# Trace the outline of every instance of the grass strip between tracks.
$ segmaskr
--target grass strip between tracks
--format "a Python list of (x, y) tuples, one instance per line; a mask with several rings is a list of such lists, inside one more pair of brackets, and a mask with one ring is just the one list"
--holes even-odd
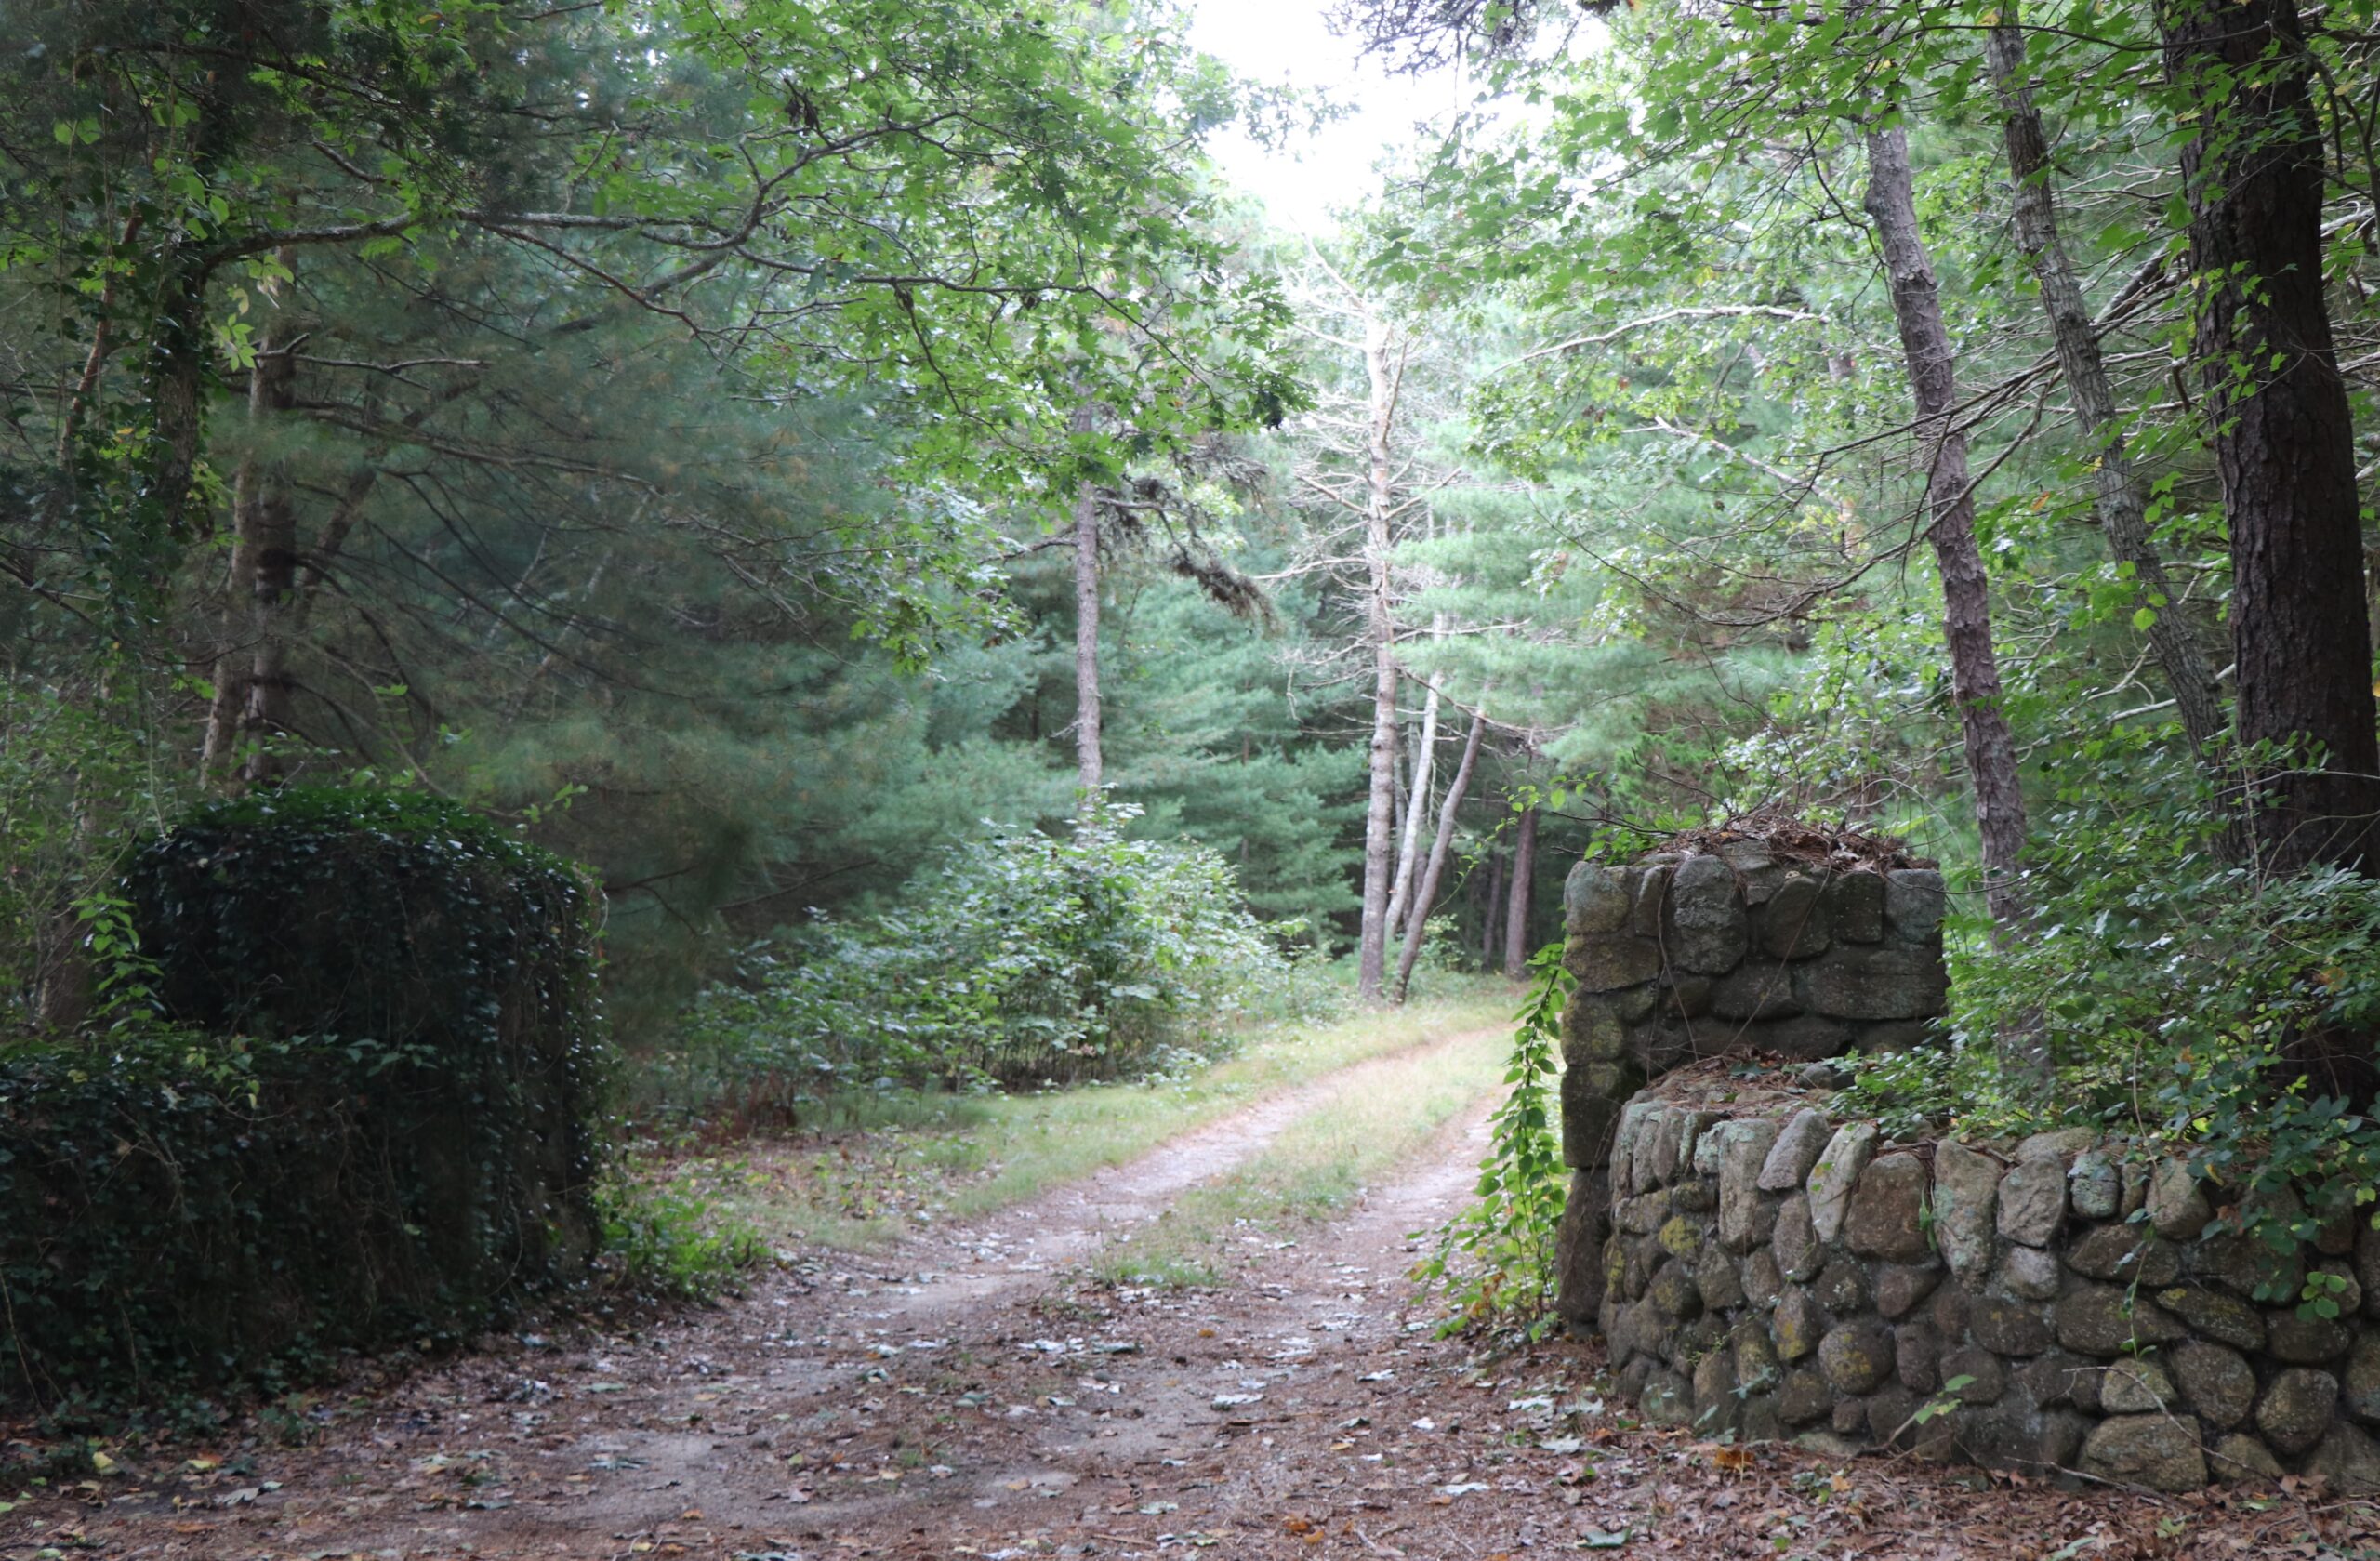
[(1409, 1162), (1444, 1127), (1500, 1080), (1509, 1042), (1499, 1029), (1465, 1036), (1457, 1045), (1421, 1050), (1362, 1068), (1341, 1082), (1258, 1154), (1223, 1176), (1184, 1194), (1160, 1219), (1108, 1247), (1094, 1266), (1101, 1277), (1124, 1284), (1200, 1285), (1220, 1283), (1235, 1259), (1245, 1262), (1298, 1237), (1300, 1229), (1346, 1208), (1366, 1187)]
[[(721, 1221), (741, 1224), (778, 1249), (872, 1250), (911, 1228), (983, 1216), (1146, 1153), (1163, 1143), (1270, 1096), (1376, 1058), (1414, 1051), (1412, 1084), (1440, 1091), (1438, 1052), (1415, 1050), (1440, 1037), (1501, 1026), (1517, 999), (1514, 987), (1499, 980), (1476, 980), (1396, 1011), (1360, 1012), (1325, 1025), (1287, 1028), (1262, 1036), (1214, 1065), (1160, 1080), (1079, 1087), (1037, 1094), (976, 1096), (904, 1092), (835, 1102), (820, 1131), (789, 1138), (758, 1138), (671, 1159), (650, 1173), (676, 1194), (707, 1203)], [(1285, 1155), (1308, 1158), (1316, 1197), (1330, 1186), (1351, 1191), (1380, 1159), (1343, 1106), (1350, 1131), (1293, 1127), (1258, 1163)], [(1399, 1120), (1420, 1105), (1418, 1099), (1354, 1103)], [(1501, 1056), (1501, 1038), (1486, 1038), (1461, 1052), (1494, 1059)], [(1367, 1168), (1342, 1171), (1333, 1163), (1343, 1151)]]

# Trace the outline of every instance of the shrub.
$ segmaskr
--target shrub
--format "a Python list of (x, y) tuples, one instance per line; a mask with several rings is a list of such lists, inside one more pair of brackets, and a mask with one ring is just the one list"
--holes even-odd
[[(1968, 938), (1957, 951), (1952, 1033), (1966, 1050), (1987, 1051), (1997, 1033), (2034, 1031), (2059, 1079), (2029, 1115), (2151, 1120), (2163, 1113), (2156, 1095), (2179, 1064), (2210, 1079), (2215, 1064), (2282, 1054), (2309, 1034), (2372, 1034), (2380, 1009), (2380, 881), (2333, 868), (2271, 875), (2222, 851), (2228, 819), (2205, 775), (2185, 758), (2159, 752), (2144, 735), (2122, 733), (2081, 746), (2047, 773), (2057, 778), (2052, 806), (2043, 809), (2028, 856), (2029, 920), (1994, 946)], [(2007, 1100), (1975, 1104), (2014, 1114), (2025, 1109), (2020, 1080), (2001, 1080)]]
[[(2029, 920), (1992, 946), (1971, 936), (1955, 953), (1952, 1026), (1957, 1051), (1947, 1066), (1912, 1058), (1872, 1060), (1858, 1079), (1864, 1105), (1897, 1131), (1956, 1118), (1967, 1131), (2018, 1133), (2069, 1120), (2109, 1127), (2189, 1158), (2224, 1207), (2278, 1248), (2372, 1202), (2380, 1161), (2380, 1129), (2361, 1105), (2331, 1093), (2294, 1065), (2306, 1038), (2327, 1036), (2366, 1044), (2380, 1027), (2380, 880), (2330, 868), (2273, 875), (2226, 854), (2226, 800), (2205, 771), (2148, 733), (2121, 730), (2071, 744), (2041, 767), (2052, 788), (2028, 852)], [(2010, 1031), (2036, 1036), (2053, 1072), (2052, 1087), (1999, 1071), (1993, 1038)], [(2233, 760), (2270, 773), (2278, 757), (2261, 752)]]
[(459, 808), (422, 797), (296, 789), (208, 807), (137, 854), (128, 888), (149, 981), (171, 1025), (120, 1025), (107, 1036), (20, 1046), (0, 1056), (0, 1273), (13, 1314), (15, 1384), (38, 1398), (264, 1382), (326, 1351), (476, 1330), (529, 1288), (579, 1271), (592, 1251), (598, 1027), (586, 893), (570, 868)]
[(705, 1302), (739, 1290), (745, 1275), (767, 1262), (770, 1252), (758, 1232), (747, 1224), (668, 1184), (615, 1178), (599, 1186), (596, 1203), (602, 1224), (604, 1262), (617, 1286), (635, 1295), (664, 1301)]
[(785, 1112), (821, 1094), (866, 1086), (1063, 1083), (1134, 1072), (1162, 1061), (1167, 1049), (1217, 1034), (1254, 986), (1285, 981), (1289, 970), (1262, 926), (1240, 905), (1229, 868), (1206, 848), (1129, 839), (1121, 831), (1133, 811), (1112, 807), (1067, 840), (1008, 830), (946, 852), (886, 913), (850, 924), (822, 919), (749, 952), (742, 982), (707, 990), (689, 1016), (682, 1056), (644, 1083), (648, 1091)]

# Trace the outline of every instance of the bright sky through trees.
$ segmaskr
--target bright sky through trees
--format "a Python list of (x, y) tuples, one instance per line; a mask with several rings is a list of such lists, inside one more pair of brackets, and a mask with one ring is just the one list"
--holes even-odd
[(1439, 120), (1465, 103), (1471, 89), (1461, 72), (1448, 70), (1418, 76), (1390, 75), (1374, 60), (1358, 60), (1356, 40), (1333, 34), (1326, 22), (1326, 0), (1195, 0), (1192, 43), (1255, 82), (1320, 90), (1344, 111), (1342, 116), (1287, 148), (1268, 149), (1237, 131), (1215, 139), (1216, 158), (1232, 183), (1263, 198), (1274, 220), (1297, 231), (1322, 232), (1329, 226), (1329, 212), (1365, 201), (1376, 188), (1373, 166), (1386, 148), (1410, 141), (1416, 122)]

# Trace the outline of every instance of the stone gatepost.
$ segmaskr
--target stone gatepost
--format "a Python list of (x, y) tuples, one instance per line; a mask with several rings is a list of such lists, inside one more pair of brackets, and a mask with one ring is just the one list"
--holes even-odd
[(1631, 867), (1580, 863), (1566, 882), (1566, 966), (1578, 984), (1564, 1018), (1563, 1150), (1572, 1172), (1557, 1255), (1560, 1313), (1575, 1332), (1601, 1328), (1612, 1193), (1608, 1170), (1615, 1131), (1630, 1098), (1660, 1075), (1704, 1057), (1770, 1054), (1800, 1062), (1922, 1044), (1945, 1009), (1949, 983), (1942, 955), (1943, 880), (1936, 869), (1796, 860), (1759, 840), (1734, 840), (1709, 850), (1656, 854)]

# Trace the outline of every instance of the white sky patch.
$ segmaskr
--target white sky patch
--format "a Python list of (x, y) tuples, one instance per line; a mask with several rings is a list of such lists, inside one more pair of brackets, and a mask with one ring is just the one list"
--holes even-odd
[(1442, 123), (1468, 102), (1473, 89), (1455, 69), (1416, 76), (1392, 75), (1372, 60), (1359, 60), (1356, 40), (1332, 35), (1325, 21), (1326, 0), (1191, 0), (1193, 46), (1225, 61), (1239, 74), (1260, 85), (1317, 88), (1352, 111), (1289, 146), (1267, 150), (1235, 129), (1210, 142), (1211, 154), (1232, 183), (1263, 200), (1274, 221), (1292, 231), (1320, 234), (1333, 228), (1332, 211), (1360, 205), (1379, 188), (1374, 165), (1387, 149), (1413, 143), (1419, 122)]

